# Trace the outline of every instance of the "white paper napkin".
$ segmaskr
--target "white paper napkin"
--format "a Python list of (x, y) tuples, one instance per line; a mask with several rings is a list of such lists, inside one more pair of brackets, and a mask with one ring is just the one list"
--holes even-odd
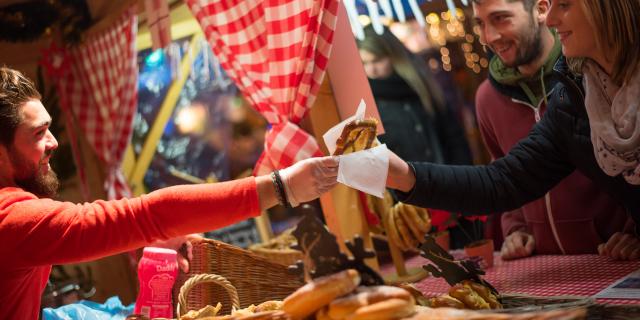
[(339, 167), (337, 181), (360, 191), (382, 198), (385, 190), (388, 168), (389, 157), (387, 146), (383, 144), (374, 148), (339, 156)]

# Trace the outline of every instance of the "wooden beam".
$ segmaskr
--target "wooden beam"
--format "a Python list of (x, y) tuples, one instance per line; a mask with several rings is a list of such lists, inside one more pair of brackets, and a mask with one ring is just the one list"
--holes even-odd
[(191, 57), (196, 57), (201, 49), (200, 45), (202, 34), (197, 34), (192, 37), (188, 50), (193, 54), (185, 54), (180, 65), (180, 77), (172, 83), (162, 104), (155, 120), (149, 132), (133, 169), (129, 178), (129, 182), (135, 196), (140, 195), (146, 192), (143, 181), (144, 176), (149, 166), (156, 151), (157, 145), (167, 124), (171, 117), (176, 106), (181, 91), (186, 81), (190, 74), (190, 70), (193, 62)]

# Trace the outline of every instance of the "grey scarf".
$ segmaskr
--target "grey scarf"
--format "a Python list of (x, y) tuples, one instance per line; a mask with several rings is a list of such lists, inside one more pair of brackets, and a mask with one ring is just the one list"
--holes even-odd
[(595, 156), (600, 167), (608, 176), (616, 176), (621, 174), (628, 183), (640, 186), (640, 72), (636, 71), (629, 82), (619, 88), (597, 63), (587, 60), (584, 64), (582, 70), (584, 77), (584, 84), (586, 91), (585, 103), (591, 129), (591, 138), (594, 148)]

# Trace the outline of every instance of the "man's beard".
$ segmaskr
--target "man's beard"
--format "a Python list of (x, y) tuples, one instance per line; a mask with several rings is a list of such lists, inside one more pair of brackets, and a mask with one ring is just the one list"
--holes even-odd
[(510, 65), (504, 64), (508, 67), (513, 68), (520, 66), (529, 64), (532, 62), (542, 54), (542, 30), (539, 25), (536, 24), (532, 17), (530, 28), (527, 32), (521, 33), (524, 35), (521, 39), (520, 47), (517, 50), (515, 59)]
[(38, 165), (31, 165), (29, 161), (20, 155), (20, 153), (13, 149), (9, 154), (10, 159), (15, 170), (15, 175), (14, 180), (17, 185), (23, 189), (34, 194), (39, 197), (46, 197), (51, 198), (56, 196), (59, 186), (59, 182), (57, 176), (53, 170), (49, 169), (47, 173), (42, 174)]

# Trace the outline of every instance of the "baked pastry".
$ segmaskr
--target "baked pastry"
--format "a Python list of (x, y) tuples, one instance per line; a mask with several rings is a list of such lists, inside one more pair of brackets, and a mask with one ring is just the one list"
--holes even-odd
[(334, 274), (318, 278), (313, 281), (306, 284), (284, 299), (282, 309), (294, 319), (302, 319), (312, 314), (337, 298), (352, 292), (359, 285), (361, 278), (357, 271), (352, 269), (348, 269)]
[(450, 296), (450, 295), (447, 294), (436, 297), (430, 299), (429, 304), (432, 308), (437, 308), (444, 307), (460, 309), (465, 309), (465, 304), (459, 300)]
[(257, 313), (258, 312), (269, 311), (280, 310), (282, 309), (283, 301), (275, 300), (271, 300), (262, 303), (256, 306), (254, 311)]
[(340, 155), (350, 153), (367, 149), (371, 147), (375, 141), (377, 124), (377, 120), (370, 117), (369, 119), (355, 120), (347, 124), (344, 128), (340, 136), (336, 142), (336, 149), (333, 155)]
[(469, 280), (465, 280), (449, 288), (448, 294), (433, 298), (430, 299), (429, 304), (432, 308), (447, 307), (463, 309), (463, 308), (476, 310), (481, 309), (501, 309), (502, 307), (496, 295), (487, 287), (479, 283)]
[(398, 202), (386, 212), (386, 216), (383, 221), (386, 222), (385, 228), (390, 241), (402, 251), (407, 251), (416, 248), (418, 244), (424, 242), (424, 236), (430, 231), (431, 223), (429, 215), (426, 209)]
[(429, 304), (429, 299), (425, 297), (423, 293), (413, 285), (407, 282), (399, 284), (396, 286), (405, 290), (411, 294), (416, 302), (417, 305), (424, 306), (428, 306)]
[(355, 313), (359, 308), (377, 303), (383, 301), (393, 299), (400, 299), (415, 304), (415, 302), (411, 294), (407, 291), (401, 288), (389, 286), (372, 286), (370, 287), (358, 287), (354, 293), (352, 294), (335, 300), (329, 304), (327, 315), (332, 319), (344, 319)]
[(315, 320), (335, 320), (331, 318), (330, 318), (327, 313), (328, 313), (328, 306), (326, 306), (317, 311), (315, 315)]
[(503, 307), (498, 300), (498, 297), (487, 287), (483, 285), (473, 281), (469, 280), (464, 280), (461, 284), (470, 288), (478, 294), (482, 299), (488, 303), (491, 309), (500, 309)]
[(460, 283), (451, 287), (449, 291), (449, 295), (461, 301), (467, 308), (475, 310), (480, 309), (489, 309), (490, 307), (488, 303), (474, 290), (470, 286), (466, 286)]
[(346, 320), (379, 320), (400, 319), (411, 315), (415, 312), (413, 299), (409, 301), (402, 299), (393, 299), (385, 300), (359, 308), (351, 315), (346, 318)]
[(291, 228), (284, 231), (277, 236), (263, 243), (254, 244), (249, 247), (253, 250), (258, 249), (262, 249), (285, 250), (291, 250), (291, 247), (297, 244), (297, 240), (292, 233), (295, 228)]
[(193, 310), (189, 311), (181, 317), (181, 319), (186, 320), (193, 320), (216, 316), (221, 309), (223, 304), (219, 303), (215, 307), (208, 305), (204, 307), (199, 310)]

